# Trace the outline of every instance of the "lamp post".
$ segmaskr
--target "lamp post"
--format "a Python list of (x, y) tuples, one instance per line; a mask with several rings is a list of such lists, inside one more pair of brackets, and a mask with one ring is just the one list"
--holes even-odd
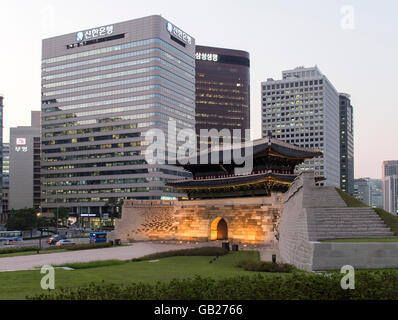
[[(42, 231), (40, 231), (39, 241), (39, 245), (38, 254), (41, 249), (41, 243)], [(41, 212), (38, 212), (37, 215), (38, 218), (42, 217), (41, 216)]]

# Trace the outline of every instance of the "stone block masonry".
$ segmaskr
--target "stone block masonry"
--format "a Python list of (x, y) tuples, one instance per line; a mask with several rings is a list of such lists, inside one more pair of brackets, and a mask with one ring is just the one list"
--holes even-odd
[(225, 221), (228, 241), (238, 243), (259, 244), (272, 243), (276, 241), (278, 223), (282, 207), (282, 194), (276, 193), (269, 197), (230, 199), (198, 200), (192, 201), (125, 201), (122, 212), (122, 219), (116, 221), (115, 231), (111, 233), (110, 238), (119, 239), (126, 242), (155, 240), (202, 241), (209, 241), (217, 239), (217, 225), (221, 220)]

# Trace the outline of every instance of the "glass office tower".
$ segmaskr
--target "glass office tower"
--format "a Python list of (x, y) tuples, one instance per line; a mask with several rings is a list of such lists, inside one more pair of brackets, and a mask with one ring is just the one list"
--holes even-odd
[(169, 120), (176, 123), (177, 131), (187, 128), (195, 129), (195, 40), (181, 29), (160, 16), (152, 16), (103, 26), (43, 40), (42, 77), (42, 208), (51, 211), (62, 206), (73, 212), (97, 217), (107, 202), (128, 199), (173, 199), (181, 194), (165, 186), (166, 181), (187, 176), (183, 169), (168, 165), (149, 165), (145, 160), (146, 145), (144, 134), (149, 129), (161, 129), (167, 134)]
[(245, 130), (250, 128), (250, 64), (249, 53), (244, 51), (204, 46), (196, 46), (196, 132), (199, 137), (200, 129), (216, 129), (219, 131), (226, 129), (230, 130), (232, 136), (232, 130), (237, 129), (242, 130), (242, 138), (245, 139)]

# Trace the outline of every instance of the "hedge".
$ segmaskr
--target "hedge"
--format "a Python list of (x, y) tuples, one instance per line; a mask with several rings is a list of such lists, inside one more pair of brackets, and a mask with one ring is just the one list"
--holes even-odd
[(356, 272), (356, 290), (343, 290), (340, 283), (343, 275), (336, 273), (324, 275), (309, 273), (297, 273), (269, 275), (242, 276), (218, 280), (210, 278), (202, 278), (198, 276), (192, 279), (173, 280), (169, 282), (159, 282), (155, 284), (139, 283), (134, 283), (126, 285), (111, 284), (107, 283), (93, 284), (77, 288), (66, 288), (32, 297), (26, 298), (36, 300), (355, 300), (364, 299), (371, 300), (398, 299), (398, 272), (394, 271), (378, 271)]
[(247, 271), (263, 272), (280, 273), (289, 273), (294, 271), (297, 270), (295, 267), (289, 264), (281, 263), (275, 263), (263, 261), (244, 260), (239, 262), (236, 266), (242, 268)]
[(104, 243), (90, 243), (84, 244), (68, 245), (57, 247), (60, 248), (68, 250), (83, 250), (92, 249), (107, 248), (112, 246), (113, 245), (108, 242)]
[(197, 248), (177, 250), (163, 252), (151, 254), (138, 259), (134, 259), (131, 261), (135, 262), (160, 259), (164, 258), (180, 256), (225, 256), (228, 252), (227, 250), (219, 247), (203, 247), (201, 248)]

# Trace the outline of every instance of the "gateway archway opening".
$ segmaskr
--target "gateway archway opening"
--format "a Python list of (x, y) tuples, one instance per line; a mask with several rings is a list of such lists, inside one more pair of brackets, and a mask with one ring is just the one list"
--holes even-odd
[(211, 225), (211, 239), (212, 241), (219, 240), (227, 240), (228, 238), (228, 227), (226, 222), (223, 218), (219, 217), (214, 220)]

